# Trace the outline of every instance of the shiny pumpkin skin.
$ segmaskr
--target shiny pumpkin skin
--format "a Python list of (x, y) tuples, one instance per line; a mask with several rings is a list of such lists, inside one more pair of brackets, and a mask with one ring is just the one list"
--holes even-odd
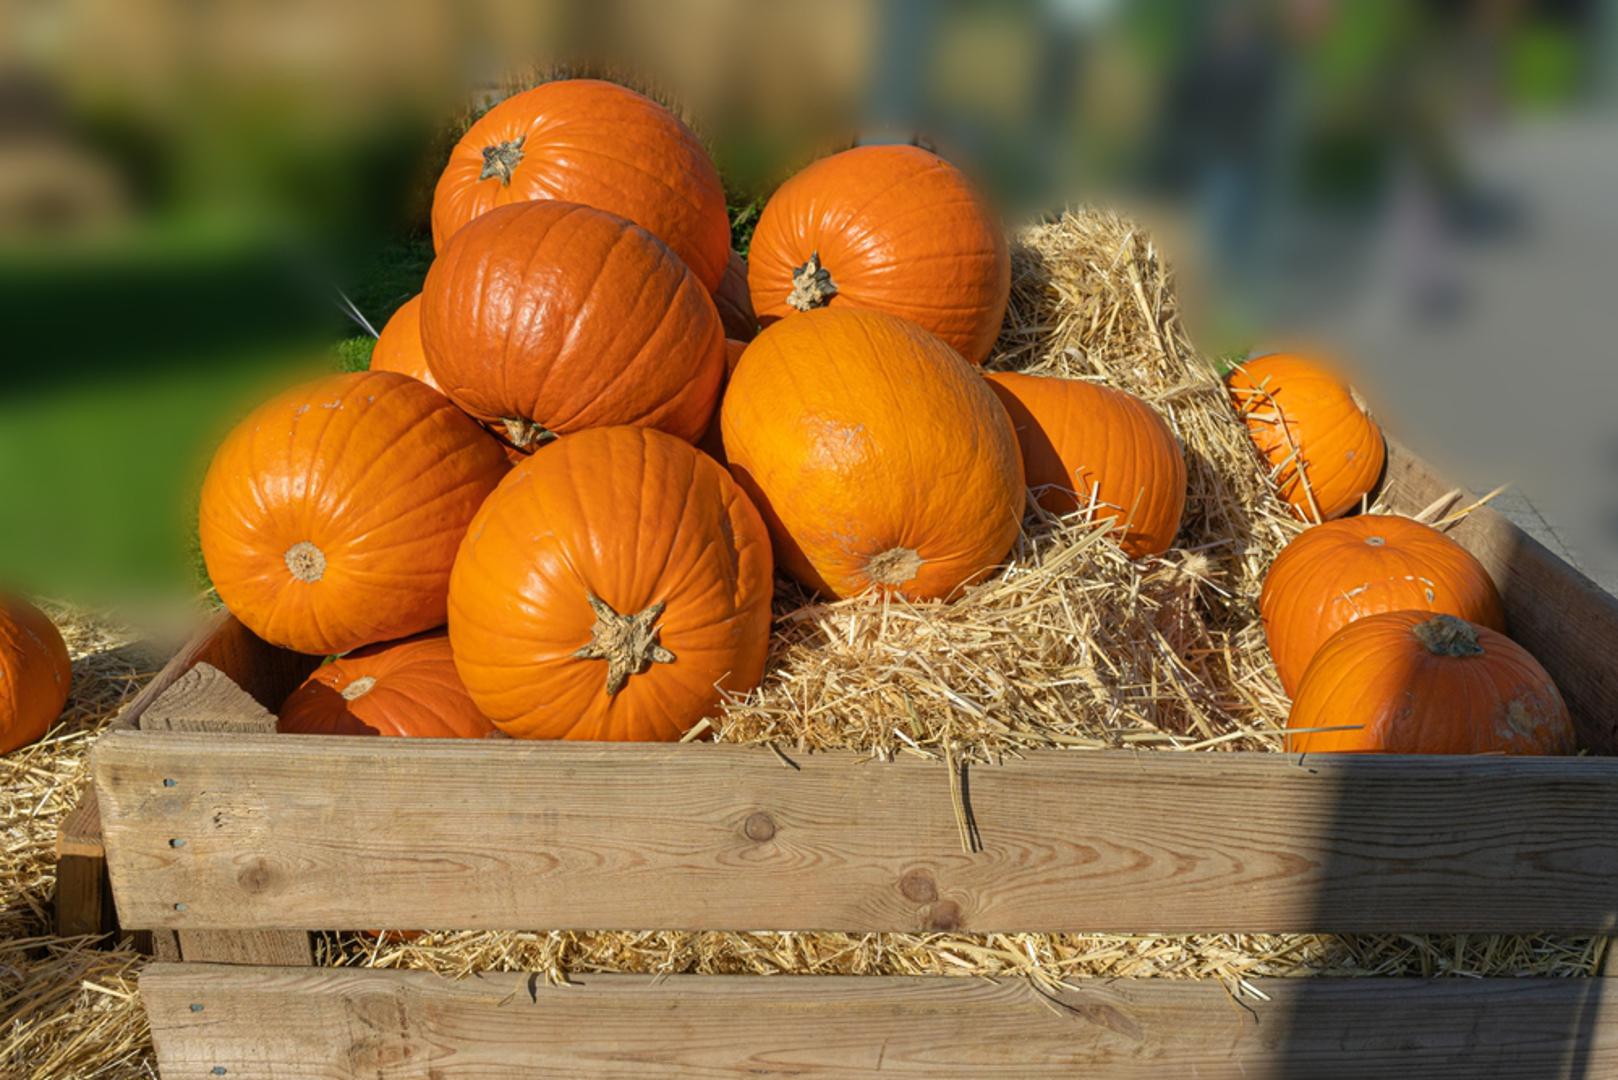
[[(768, 648), (773, 569), (768, 537), (758, 513), (721, 466), (685, 442), (646, 428), (618, 427), (584, 431), (542, 448), (503, 481), (467, 531), (450, 583), (449, 634), (458, 671), (473, 699), (498, 728), (515, 738), (672, 741), (719, 708), (724, 692), (744, 692), (758, 684)], [(604, 631), (637, 619), (650, 636), (621, 655), (600, 647)]]
[(255, 410), (228, 435), (216, 453), (201, 490), (199, 535), (208, 573), (222, 601), (241, 622), (266, 641), (307, 654), (334, 654), (411, 635), (444, 624), (448, 575), (462, 536), (478, 507), (509, 468), (499, 445), (441, 394), (412, 378), (392, 372), (364, 372), (332, 376), (291, 389)]
[[(459, 228), (495, 207), (524, 201), (553, 199), (596, 207), (641, 225), (666, 243), (688, 266), (708, 291), (718, 288), (730, 255), (730, 230), (725, 198), (718, 171), (695, 134), (666, 108), (627, 88), (599, 80), (575, 79), (547, 83), (504, 99), (475, 122), (454, 148), (435, 189), (431, 217), (435, 250), (442, 252)], [(517, 157), (506, 176), (502, 158)]]
[[(1010, 259), (1003, 229), (966, 176), (943, 159), (915, 146), (862, 146), (823, 159), (792, 177), (773, 194), (762, 212), (749, 249), (748, 274), (753, 307), (763, 325), (797, 314), (804, 304), (868, 307), (911, 320), (944, 340), (972, 364), (982, 364), (998, 335), (1009, 297)], [(794, 293), (795, 279), (814, 278), (814, 267), (804, 268), (813, 255), (836, 291), (827, 298), (820, 289)]]
[[(1322, 645), (1308, 666), (1288, 719), (1287, 750), (1294, 752), (1374, 752), (1424, 754), (1572, 754), (1576, 748), (1574, 730), (1565, 704), (1551, 677), (1529, 653), (1501, 633), (1451, 617), (1419, 610), (1373, 614), (1344, 626)], [(1298, 732), (1294, 729), (1347, 726), (1349, 730)]]
[(962, 586), (982, 578), (1003, 560), (1018, 535), (1024, 504), (1024, 483), (1017, 441), (1005, 411), (980, 374), (940, 339), (904, 319), (858, 307), (831, 307), (803, 313), (768, 327), (748, 347), (728, 386), (721, 409), (722, 440), (734, 475), (762, 512), (774, 540), (777, 563), (802, 583), (830, 596), (847, 597), (873, 589), (917, 599), (949, 597)]
[(280, 711), (278, 730), (284, 733), (399, 736), (438, 738), (486, 738), (496, 733), (492, 724), (477, 710), (455, 670), (447, 634), (441, 630), (398, 641), (363, 647), (320, 667), (287, 698)]
[(58, 628), (42, 611), (19, 597), (0, 595), (0, 753), (7, 753), (40, 739), (60, 715), (71, 690), (72, 670), (68, 651)]
[(374, 345), (369, 365), (370, 371), (390, 371), (413, 377), (435, 389), (440, 389), (428, 367), (422, 341), (420, 322), (421, 295), (417, 294), (398, 308), (384, 326)]
[(1388, 611), (1415, 610), (1452, 615), (1503, 633), (1506, 627), (1502, 602), (1491, 577), (1472, 554), (1441, 532), (1409, 518), (1384, 515), (1358, 515), (1307, 528), (1281, 551), (1267, 572), (1260, 598), (1260, 612), (1271, 653), (1284, 690), (1294, 695), (1316, 650), (1340, 628), (1361, 617)]
[(757, 319), (752, 306), (747, 277), (747, 263), (739, 253), (732, 251), (724, 275), (718, 288), (714, 293), (714, 300), (722, 322), (727, 339), (733, 339), (744, 343), (752, 340), (758, 331)]
[(1054, 514), (1069, 514), (1097, 502), (1097, 518), (1121, 521), (1115, 535), (1121, 548), (1133, 558), (1163, 553), (1171, 546), (1179, 528), (1187, 496), (1187, 471), (1179, 441), (1163, 418), (1144, 401), (1126, 392), (1080, 380), (997, 372), (986, 377), (1008, 413), (1018, 436), (1027, 484), (1043, 508)]
[[(1247, 426), (1250, 438), (1273, 472), (1279, 493), (1305, 521), (1331, 520), (1352, 511), (1378, 482), (1385, 460), (1385, 447), (1380, 428), (1359, 406), (1348, 389), (1332, 372), (1309, 360), (1286, 354), (1278, 354), (1247, 361), (1231, 371), (1225, 380), (1235, 406)], [(1294, 458), (1295, 448), (1303, 466)]]
[(502, 207), (486, 213), (457, 233), (433, 265), (424, 285), (421, 324), (428, 365), (446, 394), (471, 415), (504, 431), (519, 449), (584, 428), (628, 424), (653, 427), (693, 442), (703, 434), (713, 411), (724, 367), (724, 331), (711, 297), (678, 257), (645, 229), (600, 210), (549, 199)]

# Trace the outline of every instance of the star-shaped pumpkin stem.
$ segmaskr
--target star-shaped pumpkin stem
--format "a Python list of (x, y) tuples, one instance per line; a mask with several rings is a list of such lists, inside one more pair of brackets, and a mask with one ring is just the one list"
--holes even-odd
[(579, 659), (607, 659), (606, 692), (612, 696), (624, 688), (630, 675), (643, 672), (653, 663), (674, 663), (676, 656), (657, 642), (657, 622), (666, 607), (662, 600), (633, 615), (622, 615), (594, 594), (588, 594), (588, 601), (597, 618), (592, 630), (591, 642), (572, 654)]
[(805, 311), (827, 304), (838, 291), (828, 270), (821, 264), (818, 252), (814, 252), (805, 263), (795, 268), (793, 274), (793, 287), (787, 299), (789, 305), (799, 311)]
[(484, 164), (479, 176), (480, 180), (499, 178), (503, 186), (509, 186), (513, 171), (523, 158), (522, 149), (526, 136), (520, 136), (514, 140), (496, 143), (483, 148), (482, 152)]

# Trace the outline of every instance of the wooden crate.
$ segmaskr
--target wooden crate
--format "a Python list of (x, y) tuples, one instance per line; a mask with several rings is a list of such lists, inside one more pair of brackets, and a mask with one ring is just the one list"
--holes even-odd
[[(1217, 982), (1091, 979), (1055, 995), (1018, 980), (850, 977), (587, 976), (559, 989), (530, 976), (492, 973), (458, 982), (426, 973), (313, 967), (309, 930), (375, 927), (467, 928), (1076, 931), (1132, 933), (1389, 931), (1612, 934), (1618, 911), (1618, 758), (1421, 758), (1260, 753), (1048, 752), (958, 775), (977, 849), (964, 851), (946, 766), (928, 762), (860, 763), (849, 753), (802, 755), (789, 767), (765, 749), (720, 745), (618, 745), (275, 736), (270, 711), (316, 662), (267, 645), (223, 615), (161, 674), (92, 751), (97, 814), (76, 815), (82, 878), (102, 842), (121, 925), (151, 931), (160, 957), (140, 978), (164, 1080), (679, 1076), (1172, 1077), (1618, 1077), (1618, 1004), (1604, 979), (1268, 979), (1238, 998)], [(1594, 755), (1618, 748), (1618, 603), (1486, 508), (1454, 529), (1500, 584), (1513, 634), (1555, 674)], [(1414, 512), (1448, 490), (1419, 460), (1392, 444), (1385, 496), (1394, 507)]]

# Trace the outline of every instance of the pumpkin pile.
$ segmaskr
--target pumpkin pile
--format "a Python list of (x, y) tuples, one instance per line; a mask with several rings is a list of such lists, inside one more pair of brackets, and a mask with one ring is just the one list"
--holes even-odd
[[(711, 732), (720, 738), (875, 749), (957, 744), (969, 754), (1027, 745), (1193, 745), (1258, 734), (1279, 701), (1254, 678), (1259, 609), (1300, 748), (1566, 749), (1570, 731), (1554, 685), (1504, 636), (1500, 602), (1486, 573), (1442, 534), (1406, 519), (1345, 515), (1368, 500), (1385, 460), (1380, 431), (1343, 384), (1303, 357), (1269, 356), (1239, 366), (1221, 385), (1182, 340), (1153, 254), (1131, 233), (1106, 258), (1130, 268), (1129, 295), (1082, 327), (1044, 321), (1073, 285), (1037, 262), (1038, 230), (1014, 248), (986, 201), (958, 168), (918, 146), (863, 146), (821, 159), (780, 185), (762, 210), (747, 260), (732, 249), (719, 173), (690, 129), (655, 102), (613, 83), (567, 79), (511, 96), (475, 122), (452, 152), (432, 200), (435, 259), (419, 292), (386, 323), (369, 370), (295, 388), (249, 415), (221, 446), (202, 489), (202, 553), (222, 601), (261, 638), (298, 651), (335, 656), (282, 709), (284, 731), (669, 741)], [(1438, 702), (1462, 686), (1510, 713), (1505, 728), (1483, 704), (1463, 736), (1392, 701), (1414, 679)], [(1152, 332), (1109, 356), (1063, 346), (1063, 339), (1146, 324)], [(1331, 690), (1351, 677), (1389, 696), (1386, 724), (1370, 703)], [(1419, 610), (1436, 618), (1394, 628), (1371, 617)], [(1312, 527), (1292, 543), (1277, 496)], [(1099, 738), (1062, 727), (1071, 711)], [(1073, 217), (1040, 228), (1060, 240)]]

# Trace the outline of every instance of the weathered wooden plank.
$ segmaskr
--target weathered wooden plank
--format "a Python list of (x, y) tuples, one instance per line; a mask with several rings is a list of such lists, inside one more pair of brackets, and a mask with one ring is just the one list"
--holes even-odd
[(108, 933), (115, 928), (115, 918), (101, 834), (99, 811), (93, 788), (87, 788), (76, 807), (63, 819), (56, 843), (56, 885), (54, 903), (57, 934), (64, 937)]
[[(1495, 580), (1505, 604), (1510, 635), (1536, 656), (1557, 682), (1577, 723), (1581, 745), (1600, 754), (1618, 754), (1618, 600), (1499, 514), (1483, 506), (1450, 529), (1450, 535), (1477, 556)], [(1454, 488), (1396, 440), (1388, 439), (1389, 457), (1383, 484), (1384, 498), (1401, 511), (1416, 512)]]
[(595, 744), (119, 733), (102, 739), (93, 759), (119, 913), (126, 926), (198, 928), (597, 928), (1163, 932), (1228, 931), (1606, 931), (1618, 904), (1618, 760), (1199, 754), (1053, 751), (970, 771), (966, 788), (983, 850), (962, 851), (945, 768), (932, 762), (859, 763), (851, 753), (803, 755), (790, 770), (764, 749), (731, 746)]
[(1164, 1077), (1401, 1080), (1411, 1078), (1596, 1078), (1618, 1076), (1618, 1005), (1604, 980), (1257, 980), (1262, 998), (1236, 999), (1217, 981), (1091, 980), (1051, 996), (1020, 981), (885, 977), (583, 976), (573, 987), (548, 987), (522, 974), (490, 974), (457, 982), (423, 972), (227, 968), (155, 965), (141, 974), (142, 987), (164, 1080), (379, 1080), (421, 1076), (458, 1080), (550, 1075), (584, 1079), (758, 1076), (985, 1078), (1093, 1077), (1099, 1080), (1159, 1080)]

